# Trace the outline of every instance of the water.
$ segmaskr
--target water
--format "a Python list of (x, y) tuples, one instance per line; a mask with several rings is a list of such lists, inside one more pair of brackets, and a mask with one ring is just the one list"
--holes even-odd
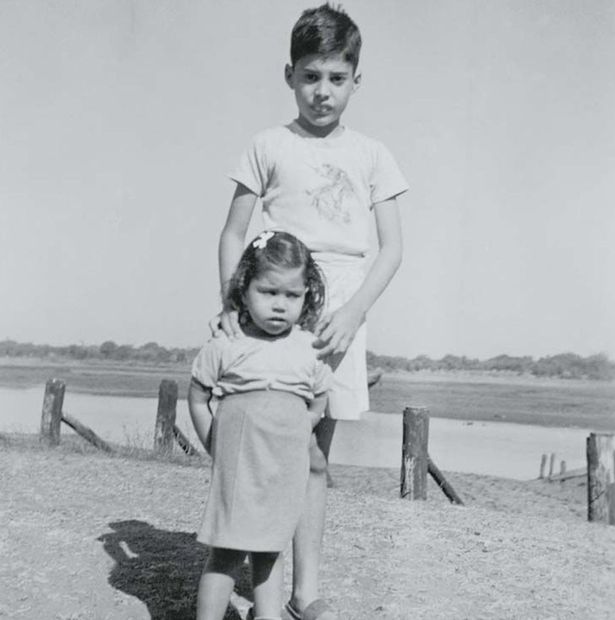
[[(542, 454), (554, 452), (558, 460), (565, 460), (568, 470), (585, 466), (585, 440), (590, 431), (586, 429), (545, 427), (501, 422), (469, 422), (431, 417), (429, 432), (429, 451), (434, 462), (441, 470), (465, 473), (485, 474), (523, 480), (537, 477)], [(63, 410), (91, 428), (102, 438), (110, 442), (135, 445), (139, 447), (152, 447), (158, 399), (85, 395), (66, 392)], [(339, 422), (332, 448), (331, 459), (332, 463), (378, 467), (401, 467), (402, 415), (369, 413), (359, 422)], [(29, 389), (0, 388), (0, 432), (38, 433), (44, 389), (43, 385)], [(177, 410), (177, 425), (188, 437), (194, 445), (200, 445), (191, 425), (186, 400), (179, 400)], [(62, 433), (73, 433), (71, 429), (63, 424)]]
[[(542, 453), (556, 453), (558, 469), (560, 460), (565, 460), (568, 470), (586, 466), (585, 443), (590, 430), (574, 428), (558, 428), (500, 422), (469, 422), (432, 417), (429, 422), (429, 454), (440, 470), (490, 475), (523, 480), (538, 477)], [(402, 414), (367, 413), (359, 423), (339, 422), (330, 459), (335, 463), (383, 467), (401, 467)]]

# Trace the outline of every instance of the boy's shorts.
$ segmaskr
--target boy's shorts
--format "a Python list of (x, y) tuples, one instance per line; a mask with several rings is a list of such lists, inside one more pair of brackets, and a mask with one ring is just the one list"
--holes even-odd
[(359, 420), (363, 411), (369, 410), (369, 399), (367, 383), (366, 354), (366, 326), (364, 322), (357, 332), (352, 343), (338, 366), (334, 371), (331, 387), (328, 393), (328, 402), (326, 415), (334, 419), (343, 420)]
[[(359, 420), (363, 411), (369, 410), (369, 400), (367, 382), (366, 353), (366, 326), (364, 322), (358, 330), (350, 346), (337, 366), (338, 359), (330, 360), (334, 370), (332, 384), (328, 394), (329, 400), (326, 413), (327, 417), (338, 420)], [(365, 276), (365, 262), (363, 258), (324, 255), (315, 252), (314, 257), (324, 273), (326, 282), (326, 305), (325, 314), (336, 310), (346, 303), (361, 285)]]

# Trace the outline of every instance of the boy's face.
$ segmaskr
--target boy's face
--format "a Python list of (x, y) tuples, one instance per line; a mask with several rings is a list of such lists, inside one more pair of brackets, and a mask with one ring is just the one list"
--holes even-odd
[(328, 56), (314, 55), (309, 55), (300, 59), (292, 68), (289, 64), (285, 68), (285, 76), (287, 84), (294, 91), (299, 113), (299, 123), (307, 130), (319, 136), (326, 136), (338, 127), (340, 118), (344, 111), (353, 92), (358, 88), (360, 81), (360, 74), (355, 74), (352, 63), (345, 61), (341, 55)]

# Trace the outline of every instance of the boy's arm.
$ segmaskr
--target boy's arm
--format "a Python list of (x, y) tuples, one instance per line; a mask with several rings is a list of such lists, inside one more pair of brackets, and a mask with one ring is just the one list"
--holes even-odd
[(318, 357), (323, 358), (333, 354), (340, 354), (345, 352), (351, 344), (356, 332), (365, 318), (368, 311), (386, 288), (401, 263), (402, 254), (401, 223), (396, 198), (374, 204), (374, 209), (379, 246), (379, 251), (361, 286), (346, 304), (320, 322), (316, 331), (317, 340), (313, 346), (319, 349)]
[[(244, 249), (245, 238), (256, 202), (257, 196), (242, 184), (238, 183), (232, 199), (226, 221), (220, 237), (218, 250), (219, 262), (219, 273), (222, 297), (224, 298), (228, 285)], [(237, 313), (223, 307), (222, 312), (209, 323), (215, 337), (221, 330), (229, 337), (238, 336), (242, 333), (239, 326)]]
[(207, 388), (193, 378), (192, 378), (189, 386), (188, 397), (188, 405), (191, 418), (196, 432), (199, 439), (207, 451), (210, 452), (210, 445), (211, 441), (210, 434), (212, 415), (209, 406), (209, 401), (211, 397), (211, 390)]

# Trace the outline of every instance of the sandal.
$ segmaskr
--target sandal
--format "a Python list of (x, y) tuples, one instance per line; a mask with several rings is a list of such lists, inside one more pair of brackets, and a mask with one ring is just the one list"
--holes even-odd
[(283, 620), (337, 620), (337, 617), (331, 607), (322, 599), (316, 599), (309, 604), (301, 613), (290, 601), (285, 605), (284, 610), (286, 613), (286, 618)]
[[(254, 612), (254, 608), (252, 606), (251, 609), (250, 607), (246, 616), (246, 620), (258, 620), (256, 616), (255, 618)], [(275, 618), (270, 619), (272, 620), (282, 620), (280, 619), (282, 618), (279, 617)]]
[(254, 615), (254, 608), (252, 607), (251, 606), (248, 610), (245, 620), (254, 620), (255, 616)]

